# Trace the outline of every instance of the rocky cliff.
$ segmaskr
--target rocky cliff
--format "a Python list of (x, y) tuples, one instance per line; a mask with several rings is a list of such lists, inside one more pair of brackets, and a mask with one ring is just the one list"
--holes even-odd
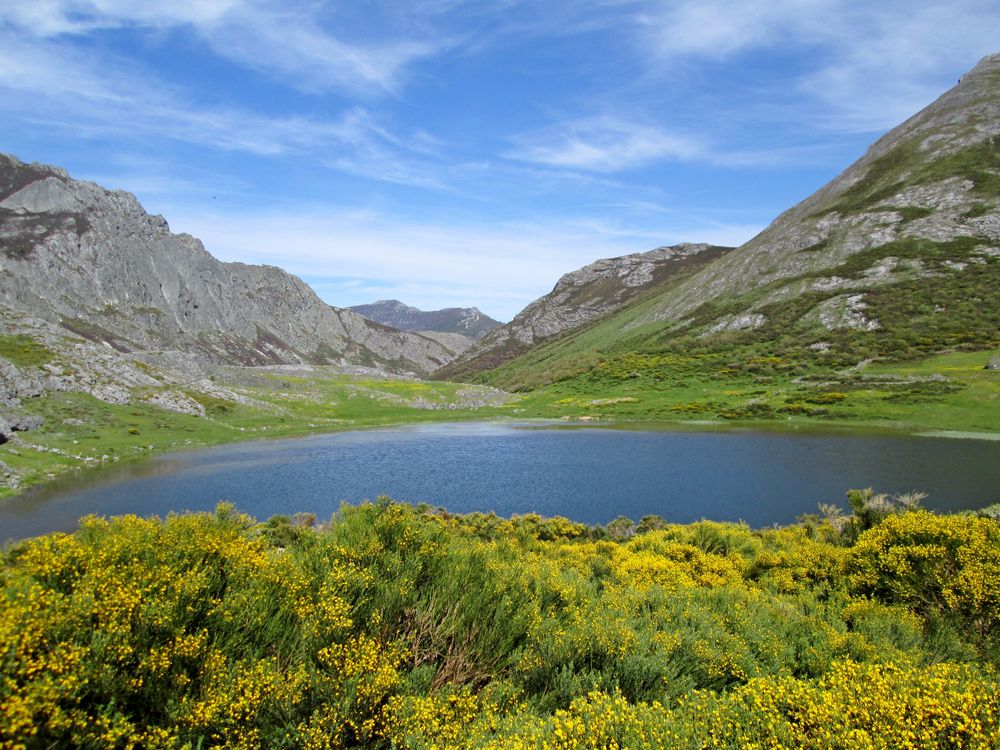
[(457, 376), (494, 368), (514, 359), (535, 345), (545, 342), (613, 313), (667, 280), (711, 262), (726, 254), (732, 248), (689, 243), (597, 261), (561, 277), (551, 292), (531, 303), (510, 322), (490, 331), (473, 347), (452, 363), (438, 372), (437, 377)]
[(148, 215), (133, 195), (122, 191), (108, 191), (95, 184), (74, 180), (58, 168), (21, 162), (10, 156), (0, 156), (0, 303), (124, 352), (180, 351), (216, 363), (251, 365), (302, 363), (373, 366), (392, 372), (429, 373), (454, 356), (454, 350), (426, 337), (377, 324), (349, 310), (329, 307), (303, 281), (275, 267), (220, 262), (207, 252), (200, 241), (188, 235), (171, 233), (164, 217)]

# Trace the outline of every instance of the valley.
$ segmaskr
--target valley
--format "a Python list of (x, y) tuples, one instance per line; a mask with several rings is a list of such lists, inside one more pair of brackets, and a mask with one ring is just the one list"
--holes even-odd
[(52, 165), (0, 153), (0, 748), (617, 750), (621, 748), (996, 749), (1000, 726), (1000, 54), (989, 54), (945, 91), (983, 50), (999, 14), (987, 4), (753, 3), (187, 3), (54, 3), (0, 8), (2, 149)]

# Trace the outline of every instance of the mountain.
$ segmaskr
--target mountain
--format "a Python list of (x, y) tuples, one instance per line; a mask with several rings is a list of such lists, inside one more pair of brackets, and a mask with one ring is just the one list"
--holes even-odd
[(194, 236), (172, 233), (163, 217), (147, 215), (134, 195), (71, 179), (65, 171), (0, 155), (0, 305), (38, 318), (123, 352), (182, 352), (212, 363), (247, 365), (298, 363), (371, 366), (392, 372), (428, 373), (455, 356), (455, 351), (437, 341), (375, 323), (347, 309), (333, 308), (321, 301), (304, 282), (276, 267), (218, 262)]
[(561, 277), (551, 292), (531, 303), (510, 322), (489, 332), (473, 347), (437, 373), (436, 377), (456, 377), (497, 367), (516, 358), (534, 346), (586, 325), (617, 310), (668, 280), (688, 273), (725, 255), (732, 248), (702, 244), (681, 244), (676, 246), (658, 248), (652, 251), (599, 260)]
[[(506, 387), (531, 387), (585, 372), (604, 359), (635, 353), (670, 352), (701, 357), (714, 352), (731, 360), (730, 372), (769, 356), (788, 371), (855, 366), (875, 359), (894, 360), (911, 359), (954, 349), (987, 350), (1000, 345), (1000, 129), (1000, 54), (985, 58), (949, 92), (874, 143), (865, 155), (822, 189), (785, 212), (751, 241), (687, 274), (670, 279), (621, 308), (591, 319), (588, 327), (536, 345), (518, 361), (484, 355), (483, 349), (512, 328), (500, 329), (442, 371), (468, 375), (504, 364), (488, 379)], [(531, 318), (539, 300), (514, 319)]]
[(468, 308), (449, 308), (433, 311), (425, 311), (407, 305), (397, 300), (383, 300), (370, 304), (353, 306), (349, 309), (369, 319), (400, 330), (415, 332), (432, 332), (461, 335), (473, 339), (478, 339), (501, 324), (474, 307)]
[[(969, 264), (981, 265), (1000, 236), (1000, 54), (986, 57), (949, 92), (877, 141), (860, 160), (807, 199), (780, 215), (767, 229), (733, 253), (669, 291), (647, 320), (695, 322), (690, 317), (697, 309), (706, 312), (705, 299), (724, 300), (752, 293), (728, 314), (709, 322), (709, 328), (758, 327), (768, 319), (764, 307), (816, 292), (824, 298), (811, 308), (830, 330), (871, 327), (879, 324), (876, 314), (855, 315), (847, 298), (906, 280), (924, 279), (923, 286), (934, 287), (933, 279), (961, 274)], [(734, 317), (751, 314), (754, 318), (737, 324)]]

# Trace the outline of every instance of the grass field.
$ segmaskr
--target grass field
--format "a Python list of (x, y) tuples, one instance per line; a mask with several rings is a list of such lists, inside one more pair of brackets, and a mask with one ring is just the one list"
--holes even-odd
[(630, 355), (606, 358), (587, 373), (526, 393), (521, 401), (505, 408), (525, 416), (601, 420), (659, 420), (831, 424), (892, 428), (914, 431), (1000, 432), (1000, 371), (983, 369), (993, 352), (943, 354), (912, 363), (872, 365), (835, 373), (820, 370), (804, 374), (786, 374), (778, 358), (758, 357), (736, 369), (726, 356)]

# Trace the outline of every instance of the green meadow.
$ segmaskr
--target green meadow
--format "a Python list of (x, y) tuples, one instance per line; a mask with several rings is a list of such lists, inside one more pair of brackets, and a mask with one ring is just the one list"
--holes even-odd
[[(477, 418), (485, 411), (468, 405), (477, 401), (467, 385), (335, 375), (296, 377), (283, 374), (257, 373), (246, 375), (238, 391), (247, 403), (238, 403), (192, 391), (187, 394), (205, 408), (205, 417), (179, 413), (142, 401), (126, 405), (109, 404), (84, 393), (50, 393), (42, 397), (25, 400), (25, 411), (44, 418), (41, 428), (17, 434), (17, 439), (0, 446), (0, 459), (22, 475), (21, 488), (43, 482), (67, 471), (144, 458), (154, 452), (174, 451), (250, 439), (294, 437), (322, 432), (426, 421)], [(0, 492), (10, 496), (16, 491), (6, 488)]]
[(983, 368), (997, 351), (942, 354), (914, 362), (871, 365), (834, 372), (824, 368), (795, 368), (777, 357), (753, 356), (739, 361), (730, 355), (651, 355), (627, 354), (602, 358), (588, 372), (526, 392), (514, 408), (525, 416), (610, 421), (645, 420), (735, 423), (848, 426), (920, 431), (1000, 432), (1000, 371)]

